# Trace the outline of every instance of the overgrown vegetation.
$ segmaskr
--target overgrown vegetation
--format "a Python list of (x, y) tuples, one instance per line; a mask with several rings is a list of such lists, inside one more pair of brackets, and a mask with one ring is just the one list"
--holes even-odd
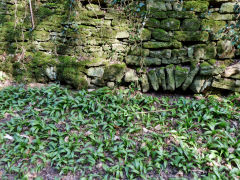
[(90, 92), (84, 91), (73, 92), (55, 85), (40, 89), (34, 88), (27, 89), (23, 86), (9, 87), (0, 91), (0, 179), (10, 179), (14, 177), (18, 179), (42, 179), (51, 178), (60, 179), (60, 176), (74, 177), (82, 179), (163, 179), (177, 177), (211, 179), (238, 179), (240, 175), (240, 134), (239, 129), (240, 111), (239, 100), (237, 95), (226, 98), (214, 98), (214, 96), (205, 99), (201, 98), (196, 99), (180, 97), (175, 98), (165, 97), (158, 98), (141, 94), (132, 90), (112, 90), (104, 88)]

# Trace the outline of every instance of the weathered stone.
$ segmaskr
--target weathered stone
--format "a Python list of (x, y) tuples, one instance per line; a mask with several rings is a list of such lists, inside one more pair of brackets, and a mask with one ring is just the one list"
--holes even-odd
[(124, 78), (125, 82), (137, 82), (138, 81), (138, 77), (135, 70), (133, 69), (127, 69), (126, 73), (125, 74), (125, 80)]
[(174, 34), (174, 38), (179, 41), (200, 41), (204, 42), (208, 41), (209, 35), (209, 33), (205, 31), (175, 31)]
[(203, 44), (199, 44), (197, 45), (196, 45), (192, 47), (193, 49), (194, 58), (199, 59), (205, 59), (203, 60), (210, 59), (214, 59), (216, 57), (217, 53), (216, 49), (215, 44), (207, 44), (209, 45)]
[(213, 87), (221, 89), (224, 89), (233, 91), (240, 92), (240, 87), (237, 87), (236, 85), (236, 81), (231, 79), (223, 78), (219, 78), (221, 79), (214, 79), (212, 84), (212, 88)]
[(125, 31), (120, 31), (122, 32), (117, 32), (116, 37), (116, 38), (120, 39), (129, 38), (129, 32)]
[(147, 75), (145, 74), (144, 73), (141, 77), (140, 81), (141, 81), (142, 92), (148, 92), (150, 88), (150, 87)]
[(184, 19), (190, 18), (194, 18), (197, 17), (195, 13), (196, 12), (188, 11), (167, 11), (166, 13), (169, 18)]
[(183, 9), (188, 11), (201, 12), (207, 12), (208, 10), (209, 2), (203, 1), (184, 1), (183, 5)]
[(131, 47), (130, 52), (129, 50), (129, 55), (142, 56), (142, 57), (149, 56), (150, 52), (149, 49), (145, 49), (138, 47)]
[(151, 17), (159, 19), (166, 19), (167, 17), (167, 16), (166, 12), (156, 10), (152, 9), (149, 15)]
[(170, 59), (171, 57), (171, 51), (172, 53), (171, 49), (163, 49), (165, 50), (157, 51), (150, 51), (149, 56), (154, 58), (165, 59)]
[(186, 67), (176, 66), (175, 71), (175, 84), (176, 88), (179, 88), (183, 83), (186, 79), (188, 75), (189, 71), (189, 68)]
[(142, 41), (146, 41), (151, 39), (151, 31), (145, 28), (143, 28), (140, 33), (140, 38)]
[(174, 2), (173, 5), (173, 10), (176, 11), (182, 11), (183, 7), (183, 4), (179, 2)]
[(146, 23), (146, 27), (159, 28), (160, 26), (160, 21), (154, 18), (149, 18)]
[(92, 67), (94, 68), (90, 68), (87, 70), (87, 74), (88, 76), (97, 77), (101, 78), (103, 76), (104, 72), (104, 68), (102, 67)]
[(174, 69), (175, 69), (174, 65), (171, 64), (171, 65), (166, 66), (166, 71), (167, 79), (166, 77), (167, 83), (167, 90), (174, 91), (175, 89), (175, 84), (174, 73)]
[(162, 88), (164, 91), (167, 90), (166, 79), (165, 69), (166, 68), (162, 67), (160, 68), (159, 68), (157, 72), (159, 73), (157, 73), (158, 77), (158, 80), (160, 78), (159, 82), (160, 80), (161, 82)]
[(87, 3), (86, 7), (88, 10), (95, 11), (100, 11), (100, 7), (98, 5), (94, 4), (90, 4), (92, 3), (88, 4)]
[(228, 3), (223, 3), (220, 8), (220, 13), (234, 13), (234, 10), (236, 3), (232, 2), (226, 2)]
[(189, 73), (185, 81), (182, 86), (182, 89), (185, 91), (191, 84), (194, 78), (198, 72), (199, 71), (199, 67), (197, 66), (193, 68)]
[(182, 24), (181, 28), (185, 31), (198, 31), (200, 28), (201, 24), (201, 20), (196, 18), (192, 19), (185, 19)]
[(169, 19), (165, 19), (161, 21), (160, 27), (165, 30), (178, 30), (180, 27), (180, 21), (176, 19), (172, 18), (167, 18)]
[(218, 41), (217, 44), (217, 54), (219, 58), (224, 59), (230, 59), (234, 57), (235, 55), (235, 50), (234, 46), (230, 40), (220, 40), (222, 41)]
[(107, 82), (107, 86), (112, 89), (115, 87), (115, 83), (113, 82)]
[(148, 73), (148, 77), (152, 86), (155, 91), (158, 91), (159, 89), (159, 85), (158, 78), (156, 74), (156, 71), (154, 70), (150, 70)]
[(45, 72), (48, 78), (53, 81), (54, 80), (56, 80), (56, 75), (57, 77), (56, 73), (57, 75), (56, 71), (56, 67), (47, 67), (45, 70)]
[(208, 76), (213, 75), (211, 76), (216, 75), (217, 75), (221, 73), (221, 71), (222, 73), (221, 68), (208, 64), (210, 63), (204, 62), (200, 65), (200, 73), (198, 74)]
[(227, 67), (224, 73), (224, 77), (230, 77), (234, 75), (240, 74), (240, 63), (236, 63), (238, 64), (235, 64), (231, 66)]
[(157, 65), (161, 65), (161, 59), (157, 58), (144, 57), (136, 56), (127, 56), (126, 59), (126, 63), (129, 65), (141, 66), (142, 65), (148, 66)]
[(166, 30), (160, 29), (154, 29), (152, 33), (153, 38), (157, 40), (164, 41), (171, 41), (172, 39), (168, 32), (164, 31)]
[(202, 30), (207, 31), (209, 31), (213, 33), (217, 33), (225, 27), (226, 23), (225, 21), (221, 21), (209, 20), (204, 19), (203, 21), (202, 19)]
[(205, 80), (207, 81), (205, 81), (203, 86), (202, 87), (200, 92), (202, 92), (208, 88), (209, 87), (211, 87), (213, 78), (211, 77), (209, 78)]
[(196, 76), (193, 82), (190, 87), (191, 90), (196, 93), (200, 93), (202, 88), (203, 87), (205, 82), (205, 78), (202, 76)]
[(165, 2), (164, 2), (157, 0), (148, 0), (146, 1), (147, 7), (150, 11), (153, 9), (155, 9), (159, 11), (166, 11), (167, 10)]
[(223, 21), (228, 20), (229, 21), (234, 19), (234, 15), (232, 14), (221, 14), (217, 12), (213, 12), (215, 13), (209, 13), (206, 15), (205, 16), (206, 20), (207, 19), (218, 21)]
[(121, 82), (122, 79), (124, 75), (126, 68), (126, 64), (122, 63), (123, 64), (115, 64), (109, 65), (105, 68), (103, 76), (104, 81), (105, 80), (114, 81)]
[(158, 42), (151, 41), (143, 43), (143, 47), (145, 48), (152, 49), (167, 48), (181, 48), (182, 46), (181, 42), (176, 41), (166, 42)]

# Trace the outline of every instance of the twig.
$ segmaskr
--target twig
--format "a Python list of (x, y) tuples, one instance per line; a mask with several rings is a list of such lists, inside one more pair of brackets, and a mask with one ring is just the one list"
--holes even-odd
[(34, 17), (33, 13), (31, 0), (29, 0), (29, 5), (31, 17), (32, 26), (32, 30), (36, 29), (35, 28)]
[(141, 114), (152, 113), (161, 112), (165, 112), (170, 111), (175, 109), (167, 109), (165, 110), (160, 110), (154, 111), (140, 112), (136, 112), (134, 113)]

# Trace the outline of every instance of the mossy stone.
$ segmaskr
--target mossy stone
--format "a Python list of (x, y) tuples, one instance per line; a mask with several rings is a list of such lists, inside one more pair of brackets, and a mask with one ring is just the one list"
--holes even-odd
[(113, 81), (121, 82), (122, 79), (124, 75), (126, 68), (126, 64), (124, 63), (120, 64), (112, 64), (107, 66), (104, 71), (103, 78), (104, 80)]
[(158, 42), (151, 41), (143, 43), (143, 47), (145, 48), (152, 49), (169, 48), (181, 48), (182, 46), (181, 42), (176, 41), (166, 42)]
[(159, 85), (158, 78), (156, 74), (156, 72), (153, 68), (153, 70), (150, 70), (148, 73), (148, 77), (152, 86), (155, 91), (158, 91), (159, 89)]
[(147, 27), (158, 28), (160, 27), (160, 21), (154, 18), (149, 18), (146, 23), (146, 25)]
[(199, 71), (199, 67), (196, 65), (189, 73), (187, 77), (182, 86), (182, 90), (184, 91), (187, 90), (187, 89), (191, 84), (193, 82), (194, 78), (197, 74)]
[(184, 19), (196, 18), (197, 17), (195, 13), (196, 12), (190, 11), (167, 11), (166, 13), (169, 18)]
[(209, 37), (209, 33), (205, 31), (175, 31), (174, 34), (174, 38), (179, 41), (200, 41), (204, 42), (208, 41)]
[(181, 28), (185, 31), (198, 31), (200, 28), (201, 24), (200, 19), (195, 18), (193, 19), (185, 19), (182, 24)]
[(164, 41), (171, 41), (172, 38), (171, 37), (169, 34), (169, 33), (162, 29), (154, 29), (152, 33), (153, 38), (157, 40)]
[(186, 79), (188, 75), (189, 71), (190, 68), (184, 67), (177, 65), (175, 68), (175, 75), (174, 73), (175, 77), (175, 84), (176, 88), (182, 87), (181, 86)]
[(207, 12), (208, 10), (209, 2), (205, 1), (184, 1), (183, 5), (183, 9), (188, 11), (201, 12)]
[(166, 76), (167, 86), (167, 90), (172, 91), (176, 90), (175, 89), (175, 81), (174, 74), (175, 66), (173, 64), (169, 64), (171, 65), (166, 66)]
[(165, 19), (161, 21), (161, 23), (160, 27), (165, 30), (171, 31), (172, 30), (178, 30), (180, 27), (180, 21), (176, 19), (172, 18), (167, 18), (169, 19)]

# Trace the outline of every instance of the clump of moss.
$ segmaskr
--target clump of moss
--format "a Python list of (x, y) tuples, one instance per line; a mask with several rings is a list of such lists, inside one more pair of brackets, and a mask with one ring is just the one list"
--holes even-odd
[(77, 89), (86, 89), (88, 86), (88, 82), (83, 72), (87, 72), (86, 71), (85, 67), (80, 60), (80, 62), (77, 61), (77, 59), (69, 56), (63, 56), (59, 57), (59, 59), (60, 62), (57, 67), (57, 76), (61, 83), (62, 82), (68, 84)]

